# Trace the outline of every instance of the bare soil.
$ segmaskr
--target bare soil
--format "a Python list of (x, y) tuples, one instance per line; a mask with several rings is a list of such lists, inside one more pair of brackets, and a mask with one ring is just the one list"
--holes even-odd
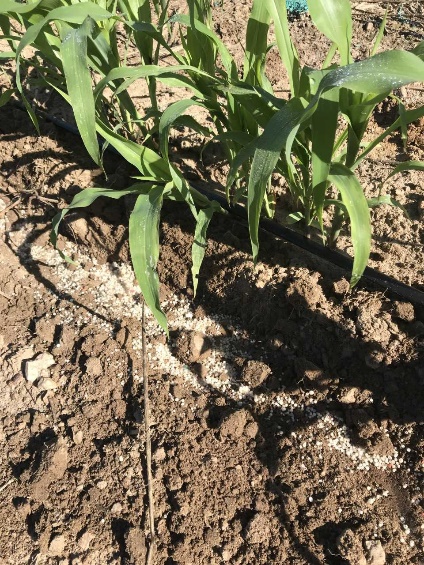
[[(394, 299), (380, 290), (362, 285), (348, 292), (348, 274), (284, 242), (262, 233), (261, 263), (253, 269), (246, 225), (231, 218), (215, 217), (210, 228), (210, 239), (195, 301), (191, 291), (190, 257), (193, 223), (184, 206), (166, 205), (162, 217), (160, 266), (162, 301), (170, 322), (171, 339), (168, 343), (149, 314), (147, 321), (147, 366), (151, 387), (154, 490), (158, 538), (157, 565), (284, 564), (346, 565), (423, 564), (424, 506), (423, 492), (424, 307)], [(102, 202), (86, 212), (69, 216), (61, 243), (79, 264), (66, 265), (48, 242), (50, 222), (57, 207), (70, 200), (80, 187), (106, 185), (77, 138), (44, 122), (41, 137), (36, 137), (24, 112), (10, 105), (0, 110), (0, 259), (0, 447), (0, 564), (139, 565), (146, 561), (148, 525), (142, 397), (141, 301), (128, 259), (126, 206)], [(396, 176), (387, 184), (387, 192), (407, 208), (408, 218), (397, 208), (382, 207), (374, 210), (372, 266), (423, 291), (424, 285), (423, 243), (424, 177), (415, 171)], [(424, 158), (423, 124), (412, 124), (407, 155), (396, 133), (361, 168), (361, 178), (369, 196), (376, 194), (389, 162)], [(237, 55), (250, 3), (242, 1), (214, 7), (218, 30)], [(411, 46), (422, 39), (422, 4), (412, 3), (407, 21), (391, 18), (382, 48)], [(302, 59), (312, 64), (320, 58), (326, 44), (304, 15), (291, 23)], [(376, 30), (379, 5), (363, 2), (355, 13), (356, 57), (365, 56)], [(107, 156), (108, 186), (125, 187), (131, 170), (115, 156)], [(220, 181), (220, 169), (211, 164), (198, 170), (199, 182)], [(378, 134), (386, 124), (387, 109), (380, 107), (368, 135)], [(421, 92), (408, 88), (401, 94), (410, 106), (423, 102)], [(286, 84), (276, 56), (271, 78), (284, 90)], [(187, 166), (196, 166), (196, 152), (179, 153)], [(340, 248), (349, 252), (348, 233), (341, 237)]]

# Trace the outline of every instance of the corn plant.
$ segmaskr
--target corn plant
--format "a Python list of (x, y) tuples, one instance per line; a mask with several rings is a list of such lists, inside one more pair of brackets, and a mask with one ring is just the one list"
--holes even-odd
[[(363, 138), (374, 107), (394, 89), (410, 82), (424, 81), (424, 49), (421, 43), (413, 52), (393, 51), (375, 54), (363, 61), (353, 62), (351, 55), (352, 20), (349, 0), (316, 0), (309, 2), (309, 11), (316, 27), (332, 41), (332, 46), (321, 70), (302, 67), (290, 36), (285, 0), (254, 0), (247, 28), (244, 64), (241, 74), (226, 46), (213, 30), (210, 3), (206, 0), (187, 0), (188, 15), (176, 14), (169, 18), (163, 0), (123, 0), (88, 2), (65, 0), (37, 0), (24, 3), (0, 0), (0, 28), (11, 49), (2, 56), (16, 59), (16, 88), (37, 128), (37, 118), (27, 94), (31, 69), (39, 82), (59, 93), (71, 106), (83, 142), (94, 161), (102, 167), (99, 137), (137, 169), (136, 182), (125, 190), (86, 188), (53, 221), (52, 242), (56, 243), (60, 222), (69, 210), (85, 207), (101, 196), (115, 200), (131, 193), (137, 197), (129, 221), (129, 243), (133, 265), (143, 296), (165, 332), (168, 324), (159, 302), (159, 284), (156, 268), (159, 255), (159, 219), (164, 198), (187, 203), (197, 223), (192, 250), (194, 291), (206, 246), (206, 232), (214, 211), (224, 212), (217, 203), (201, 195), (185, 178), (173, 161), (169, 149), (169, 134), (173, 127), (184, 126), (198, 131), (206, 141), (219, 140), (229, 164), (227, 199), (246, 202), (254, 261), (259, 256), (258, 230), (262, 212), (273, 215), (271, 176), (275, 171), (285, 177), (305, 226), (318, 226), (331, 244), (345, 221), (349, 220), (355, 256), (351, 284), (355, 284), (363, 272), (369, 256), (371, 233), (369, 206), (388, 199), (367, 202), (355, 171), (361, 160), (391, 132), (424, 115), (424, 109), (403, 110), (398, 120), (374, 141), (363, 148)], [(290, 79), (291, 100), (276, 97), (266, 73), (269, 29), (273, 27), (277, 47)], [(192, 94), (161, 109), (157, 95), (159, 82), (173, 88)], [(137, 108), (127, 89), (140, 79), (146, 81), (150, 102), (148, 109)], [(209, 114), (211, 126), (200, 123), (187, 113), (192, 106), (200, 106)], [(336, 210), (330, 230), (323, 225), (323, 210), (332, 205)], [(129, 46), (137, 48), (139, 63), (131, 66), (126, 58)], [(170, 31), (178, 29), (182, 51), (172, 48)], [(422, 168), (422, 163), (407, 163), (393, 170), (392, 175), (409, 167)], [(0, 103), (6, 102), (15, 89), (3, 92)], [(159, 53), (168, 53), (170, 63), (164, 64)], [(382, 26), (374, 46), (375, 53), (382, 36)], [(331, 64), (337, 51), (340, 64)], [(340, 197), (328, 196), (334, 188)], [(125, 48), (117, 49), (122, 38)], [(36, 51), (26, 54), (29, 45)]]
[[(161, 2), (152, 2), (160, 27), (152, 25), (152, 5), (147, 0), (115, 2), (79, 2), (48, 0), (40, 0), (23, 4), (9, 0), (3, 0), (0, 4), (0, 28), (11, 49), (4, 57), (14, 57), (16, 64), (16, 90), (20, 95), (34, 124), (38, 128), (37, 116), (28, 98), (23, 79), (27, 69), (35, 69), (38, 78), (46, 86), (55, 90), (71, 105), (81, 137), (90, 155), (98, 165), (103, 166), (98, 135), (138, 170), (137, 181), (126, 190), (118, 191), (100, 188), (90, 188), (83, 191), (53, 220), (52, 243), (56, 243), (60, 221), (69, 210), (88, 206), (101, 196), (116, 200), (131, 193), (138, 196), (129, 221), (129, 242), (135, 273), (145, 299), (161, 326), (167, 331), (167, 323), (159, 303), (159, 284), (156, 269), (159, 252), (159, 236), (158, 225), (163, 199), (186, 201), (196, 220), (196, 232), (192, 250), (193, 264), (192, 268), (194, 289), (206, 246), (206, 229), (214, 212), (222, 208), (215, 202), (211, 202), (191, 187), (167, 158), (167, 132), (166, 117), (161, 122), (161, 153), (157, 151), (154, 135), (158, 130), (159, 118), (156, 95), (156, 80), (160, 78), (165, 84), (175, 87), (197, 89), (190, 76), (207, 75), (200, 70), (185, 63), (166, 42), (160, 28), (164, 26), (165, 12)], [(141, 64), (134, 67), (126, 66), (119, 56), (117, 45), (117, 25), (124, 25), (128, 42), (133, 40), (139, 51)], [(146, 79), (151, 99), (151, 107), (144, 117), (140, 115), (127, 91), (128, 86), (136, 79)], [(166, 49), (178, 64), (164, 67), (157, 66), (159, 47)], [(28, 57), (25, 52), (27, 46), (35, 47), (35, 52)], [(107, 86), (114, 92), (110, 99), (103, 94)], [(7, 101), (14, 89), (10, 89), (3, 95), (3, 102)], [(152, 116), (154, 125), (149, 129), (147, 123)]]
[[(241, 152), (233, 163), (228, 178), (227, 189), (234, 183), (237, 166), (251, 158), (250, 172), (246, 189), (250, 234), (254, 259), (258, 257), (259, 244), (258, 231), (261, 212), (266, 199), (272, 173), (276, 171), (284, 176), (292, 194), (300, 209), (295, 219), (301, 218), (306, 226), (318, 225), (330, 243), (334, 242), (344, 221), (349, 219), (354, 250), (354, 261), (351, 284), (355, 284), (363, 273), (369, 257), (371, 238), (369, 206), (389, 199), (367, 201), (355, 172), (358, 165), (378, 143), (397, 128), (416, 120), (424, 114), (424, 108), (404, 111), (397, 121), (375, 140), (364, 146), (364, 136), (374, 108), (395, 89), (411, 82), (424, 80), (423, 43), (412, 52), (395, 50), (376, 54), (363, 61), (353, 62), (351, 54), (352, 24), (350, 4), (348, 0), (315, 0), (308, 3), (311, 17), (318, 29), (332, 41), (332, 46), (321, 71), (301, 66), (288, 33), (287, 16), (284, 3), (271, 0), (263, 3), (269, 16), (273, 17), (278, 46), (291, 81), (292, 98), (276, 110), (261, 134)], [(336, 208), (331, 229), (326, 234), (323, 223), (323, 210), (331, 204)], [(409, 168), (422, 169), (423, 163), (409, 162), (394, 169), (393, 174)], [(240, 84), (234, 87), (242, 104), (246, 85)], [(384, 27), (384, 21), (373, 46), (373, 54), (377, 51)], [(331, 186), (338, 190), (339, 198), (328, 198)], [(330, 64), (337, 49), (341, 63)], [(339, 134), (340, 125), (344, 126)]]

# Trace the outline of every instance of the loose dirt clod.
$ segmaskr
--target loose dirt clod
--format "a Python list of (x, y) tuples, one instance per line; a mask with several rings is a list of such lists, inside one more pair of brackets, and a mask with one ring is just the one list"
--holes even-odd
[(370, 540), (365, 542), (365, 546), (367, 550), (367, 565), (385, 565), (386, 561), (386, 555), (384, 549), (380, 540)]
[(63, 554), (65, 547), (65, 542), (66, 544), (65, 537), (62, 535), (55, 535), (51, 540), (48, 547), (49, 551), (50, 554), (54, 556), (58, 556)]
[(38, 378), (48, 376), (48, 369), (56, 363), (53, 357), (50, 353), (42, 353), (38, 355), (33, 359), (25, 361), (24, 367), (24, 371), (25, 377), (29, 382), (34, 383)]
[(363, 551), (361, 542), (357, 535), (350, 529), (346, 529), (337, 539), (337, 549), (343, 559), (350, 565), (368, 565)]

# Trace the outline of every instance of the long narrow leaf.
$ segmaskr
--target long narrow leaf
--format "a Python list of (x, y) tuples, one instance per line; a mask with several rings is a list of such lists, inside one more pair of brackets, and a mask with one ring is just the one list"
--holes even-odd
[[(339, 108), (338, 101), (339, 93), (338, 89), (334, 89), (323, 94), (312, 118), (312, 193), (319, 223), (323, 231), (322, 214), (325, 194), (332, 156), (338, 122), (338, 114)], [(305, 206), (309, 206), (308, 202)]]
[(275, 32), (280, 55), (289, 75), (291, 91), (293, 95), (299, 95), (300, 77), (300, 68), (298, 56), (294, 45), (291, 40), (288, 23), (286, 1), (284, 0), (265, 0), (267, 8), (274, 23)]
[(96, 117), (95, 104), (92, 89), (92, 84), (90, 70), (88, 66), (87, 55), (87, 38), (90, 33), (92, 28), (91, 19), (87, 18), (81, 26), (75, 29), (69, 30), (61, 45), (61, 53), (68, 91), (76, 123), (85, 146), (92, 159), (102, 168), (99, 147), (96, 131)]
[(248, 22), (246, 34), (246, 46), (244, 62), (244, 80), (249, 84), (263, 86), (263, 69), (267, 48), (267, 38), (270, 20), (270, 15), (265, 2), (262, 0), (254, 0)]
[[(360, 154), (356, 160), (352, 169), (356, 168), (367, 155), (390, 134), (397, 129), (402, 125), (402, 121), (400, 117), (381, 134), (371, 142), (367, 146), (364, 151)], [(418, 120), (424, 116), (424, 106), (414, 109), (410, 110), (406, 110), (402, 118), (404, 123), (408, 124), (414, 122)]]
[(350, 0), (308, 0), (308, 6), (311, 17), (317, 28), (327, 37), (337, 45), (340, 53), (342, 65), (346, 65), (351, 61), (350, 52), (350, 47), (352, 39), (352, 20)]
[(138, 144), (121, 136), (112, 130), (99, 120), (96, 120), (96, 126), (98, 133), (120, 153), (124, 158), (141, 172), (147, 180), (164, 181), (169, 181), (171, 177), (169, 171), (169, 167), (165, 160), (159, 155), (149, 148)]
[(352, 288), (358, 282), (364, 271), (368, 261), (371, 247), (371, 225), (368, 204), (360, 184), (354, 173), (348, 168), (342, 164), (338, 163), (333, 165), (330, 171), (329, 179), (336, 187), (340, 192), (342, 199), (350, 218), (351, 234), (352, 242), (354, 250), (354, 259), (350, 284)]
[[(85, 208), (91, 205), (98, 197), (107, 197), (113, 199), (118, 199), (129, 194), (139, 193), (150, 186), (145, 183), (138, 183), (127, 189), (123, 190), (106, 189), (94, 187), (84, 189), (75, 196), (70, 204), (55, 215), (52, 221), (52, 229), (50, 235), (50, 240), (54, 247), (57, 248), (57, 243), (60, 223), (68, 212), (74, 209), (81, 208)], [(69, 262), (71, 261), (66, 255), (59, 251), (62, 258)]]
[(290, 159), (291, 146), (295, 135), (301, 124), (306, 122), (315, 112), (320, 98), (323, 93), (338, 87), (343, 87), (368, 94), (379, 96), (383, 93), (407, 83), (417, 81), (424, 80), (424, 61), (412, 53), (393, 50), (379, 54), (369, 59), (330, 71), (323, 78), (314, 97), (305, 109), (300, 109), (293, 104), (301, 104), (295, 97), (270, 120), (258, 142), (253, 161), (248, 190), (248, 204), (249, 226), (254, 260), (256, 261), (259, 247), (258, 237), (259, 217), (267, 184), (277, 162), (281, 151), (285, 152), (287, 164), (292, 167)]
[[(296, 131), (305, 113), (298, 99), (293, 98), (284, 108), (275, 114), (257, 142), (249, 179), (248, 190), (248, 218), (253, 257), (254, 261), (257, 261), (259, 246), (258, 233), (260, 216), (265, 192), (270, 177), (279, 159), (281, 151), (292, 133)], [(246, 146), (246, 153), (250, 147)]]
[(424, 171), (424, 162), (420, 161), (406, 161), (396, 166), (391, 172), (384, 180), (382, 183), (382, 185), (388, 181), (392, 177), (402, 172), (411, 170)]
[(168, 327), (166, 317), (160, 306), (159, 289), (159, 280), (156, 268), (159, 255), (159, 221), (163, 198), (163, 187), (157, 186), (150, 190), (148, 194), (143, 194), (138, 197), (129, 221), (129, 241), (131, 257), (135, 274), (144, 299), (161, 327), (168, 335)]
[(204, 107), (204, 104), (198, 101), (190, 99), (183, 99), (172, 104), (163, 112), (159, 124), (159, 141), (162, 154), (167, 161), (168, 159), (168, 144), (169, 132), (174, 123), (186, 110), (192, 106), (199, 106)]
[(372, 56), (376, 54), (379, 47), (384, 36), (384, 32), (386, 28), (387, 18), (388, 9), (386, 9), (383, 19), (376, 36), (374, 42), (370, 55)]
[(237, 79), (237, 69), (233, 59), (227, 48), (214, 32), (205, 25), (198, 21), (197, 20), (191, 21), (189, 16), (177, 14), (170, 18), (170, 22), (175, 23), (179, 23), (188, 26), (194, 26), (197, 31), (203, 34), (215, 44), (221, 57), (222, 62), (228, 76)]
[(192, 273), (194, 296), (196, 295), (198, 284), (199, 271), (205, 255), (207, 244), (207, 230), (214, 212), (214, 208), (207, 208), (205, 209), (201, 209), (198, 213), (194, 238), (192, 249)]

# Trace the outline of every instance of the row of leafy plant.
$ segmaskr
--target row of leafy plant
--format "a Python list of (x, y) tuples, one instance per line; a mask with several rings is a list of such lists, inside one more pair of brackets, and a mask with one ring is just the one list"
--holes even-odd
[[(133, 265), (143, 296), (165, 332), (168, 324), (159, 302), (159, 283), (156, 268), (159, 255), (159, 220), (164, 199), (186, 202), (197, 222), (191, 256), (194, 291), (205, 252), (208, 226), (213, 214), (224, 210), (193, 187), (172, 161), (168, 147), (171, 128), (183, 126), (199, 133), (206, 141), (219, 141), (229, 165), (226, 187), (228, 201), (246, 204), (253, 256), (256, 262), (259, 251), (259, 224), (262, 213), (272, 216), (274, 208), (271, 180), (274, 173), (284, 176), (298, 211), (294, 217), (307, 226), (319, 227), (327, 244), (334, 243), (344, 222), (349, 222), (354, 252), (352, 286), (358, 281), (368, 261), (371, 242), (370, 205), (391, 201), (386, 196), (368, 202), (355, 171), (362, 160), (387, 136), (400, 127), (404, 135), (408, 124), (424, 116), (424, 107), (406, 109), (399, 100), (399, 118), (372, 142), (363, 142), (374, 108), (397, 88), (412, 82), (424, 81), (424, 41), (411, 51), (394, 50), (377, 53), (384, 33), (385, 18), (377, 34), (368, 59), (352, 61), (352, 14), (349, 0), (310, 0), (307, 8), (315, 25), (332, 43), (320, 70), (302, 66), (291, 38), (285, 0), (253, 0), (245, 40), (243, 69), (239, 69), (225, 44), (214, 31), (209, 0), (187, 0), (187, 11), (170, 16), (164, 0), (106, 0), (94, 2), (77, 2), (70, 0), (29, 0), (25, 3), (0, 0), (0, 25), (4, 48), (1, 59), (15, 59), (15, 84), (1, 93), (0, 104), (5, 104), (15, 94), (20, 96), (36, 128), (39, 121), (28, 96), (32, 76), (42, 85), (59, 93), (71, 106), (83, 142), (92, 159), (102, 168), (102, 154), (99, 137), (137, 169), (133, 184), (125, 190), (86, 188), (53, 221), (52, 242), (56, 243), (60, 222), (69, 210), (88, 206), (100, 196), (116, 200), (131, 193), (137, 196), (129, 221), (129, 242)], [(289, 76), (291, 99), (277, 98), (267, 74), (267, 55), (271, 49), (277, 49)], [(150, 99), (149, 108), (138, 108), (127, 89), (140, 79), (146, 83)], [(165, 109), (160, 107), (157, 94), (158, 82), (181, 92)], [(200, 124), (188, 113), (193, 106), (201, 107), (210, 120)], [(422, 162), (406, 162), (393, 169), (390, 176), (408, 168), (423, 169)], [(331, 226), (324, 226), (323, 213), (330, 206), (335, 207)], [(127, 60), (128, 50), (137, 48), (139, 64), (129, 65)], [(270, 30), (275, 35), (275, 43), (269, 44)], [(172, 39), (177, 34), (178, 50)]]

